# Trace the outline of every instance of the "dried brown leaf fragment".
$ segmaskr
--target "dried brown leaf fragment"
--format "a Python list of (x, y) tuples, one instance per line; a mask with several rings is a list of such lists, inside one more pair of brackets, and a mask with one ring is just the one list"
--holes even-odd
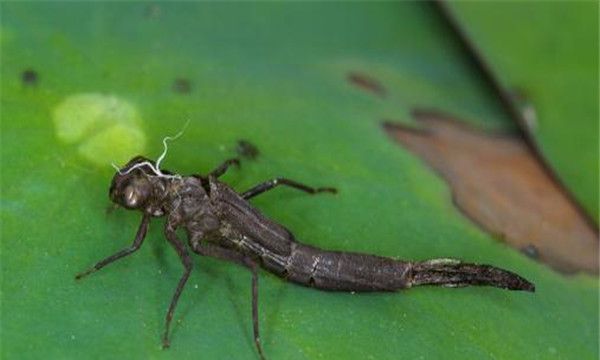
[(453, 201), (462, 212), (485, 230), (497, 236), (512, 246), (560, 271), (570, 273), (581, 271), (597, 274), (599, 263), (598, 229), (581, 215), (578, 209), (547, 174), (522, 138), (508, 134), (495, 134), (475, 129), (453, 118), (434, 112), (417, 110), (412, 113), (420, 126), (415, 128), (391, 122), (385, 122), (383, 126), (389, 135), (407, 149), (422, 159), (444, 178), (452, 189)]

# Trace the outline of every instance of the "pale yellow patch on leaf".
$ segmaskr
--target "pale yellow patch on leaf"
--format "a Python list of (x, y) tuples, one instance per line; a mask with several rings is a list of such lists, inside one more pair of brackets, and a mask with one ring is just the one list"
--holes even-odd
[(129, 102), (116, 96), (93, 93), (83, 93), (69, 96), (54, 109), (53, 116), (57, 137), (63, 142), (71, 144), (78, 144), (78, 151), (84, 158), (98, 165), (105, 165), (115, 162), (124, 162), (133, 156), (144, 152), (146, 141), (146, 136), (141, 126), (142, 120), (136, 107)]

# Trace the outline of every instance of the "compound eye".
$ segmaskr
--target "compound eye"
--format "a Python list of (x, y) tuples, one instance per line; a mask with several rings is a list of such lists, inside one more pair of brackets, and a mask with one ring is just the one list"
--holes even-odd
[(134, 208), (138, 205), (139, 199), (138, 194), (134, 187), (130, 185), (125, 188), (123, 193), (124, 201), (125, 205), (130, 208)]

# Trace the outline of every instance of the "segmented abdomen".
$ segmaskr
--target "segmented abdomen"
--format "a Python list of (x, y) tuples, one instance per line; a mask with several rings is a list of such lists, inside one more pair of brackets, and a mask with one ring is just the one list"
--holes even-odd
[(392, 291), (403, 288), (409, 287), (411, 264), (379, 256), (347, 252), (329, 251), (298, 243), (287, 229), (267, 218), (236, 193), (216, 181), (212, 194), (219, 197), (215, 202), (221, 221), (221, 232), (223, 245), (235, 247), (243, 253), (260, 261), (263, 268), (279, 276), (296, 283), (325, 290), (342, 291)]
[(291, 281), (325, 290), (344, 291), (392, 291), (405, 288), (410, 286), (410, 264), (389, 258), (366, 254), (348, 252), (326, 251), (306, 245), (295, 243), (286, 264), (285, 276)]

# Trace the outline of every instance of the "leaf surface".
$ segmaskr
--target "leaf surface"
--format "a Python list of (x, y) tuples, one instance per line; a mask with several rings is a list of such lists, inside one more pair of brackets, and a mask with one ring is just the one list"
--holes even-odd
[[(176, 313), (170, 350), (159, 347), (164, 315), (183, 266), (164, 240), (159, 219), (151, 224), (148, 238), (139, 252), (77, 283), (73, 275), (132, 242), (140, 215), (120, 210), (106, 216), (108, 186), (114, 170), (109, 163), (122, 163), (137, 150), (154, 159), (161, 153), (163, 136), (175, 134), (190, 119), (185, 135), (171, 143), (164, 167), (184, 174), (206, 172), (234, 153), (236, 139), (246, 139), (257, 145), (262, 155), (223, 178), (240, 192), (268, 178), (284, 176), (316, 186), (336, 186), (339, 195), (310, 196), (281, 188), (254, 200), (254, 205), (290, 229), (301, 241), (324, 248), (372, 253), (409, 259), (452, 257), (500, 266), (519, 273), (537, 284), (536, 294), (511, 292), (488, 288), (420, 288), (393, 294), (356, 294), (328, 293), (295, 286), (262, 271), (260, 282), (260, 316), (264, 349), (270, 359), (520, 358), (598, 358), (598, 279), (587, 276), (565, 277), (523, 256), (480, 230), (454, 208), (448, 186), (416, 157), (391, 142), (380, 127), (383, 118), (411, 124), (410, 111), (413, 106), (435, 107), (485, 128), (508, 131), (513, 127), (445, 31), (429, 7), (416, 3), (258, 3), (47, 3), (3, 3), (0, 39), (3, 57), (1, 72), (2, 240), (2, 358), (64, 358), (193, 359), (258, 358), (252, 341), (250, 274), (234, 265), (199, 258)], [(73, 127), (85, 120), (91, 123), (69, 142), (60, 137), (56, 109), (69, 98), (88, 93), (97, 101), (78, 103), (68, 113)], [(367, 74), (387, 89), (385, 99), (348, 81), (351, 72)], [(23, 73), (34, 69), (37, 80)]]

